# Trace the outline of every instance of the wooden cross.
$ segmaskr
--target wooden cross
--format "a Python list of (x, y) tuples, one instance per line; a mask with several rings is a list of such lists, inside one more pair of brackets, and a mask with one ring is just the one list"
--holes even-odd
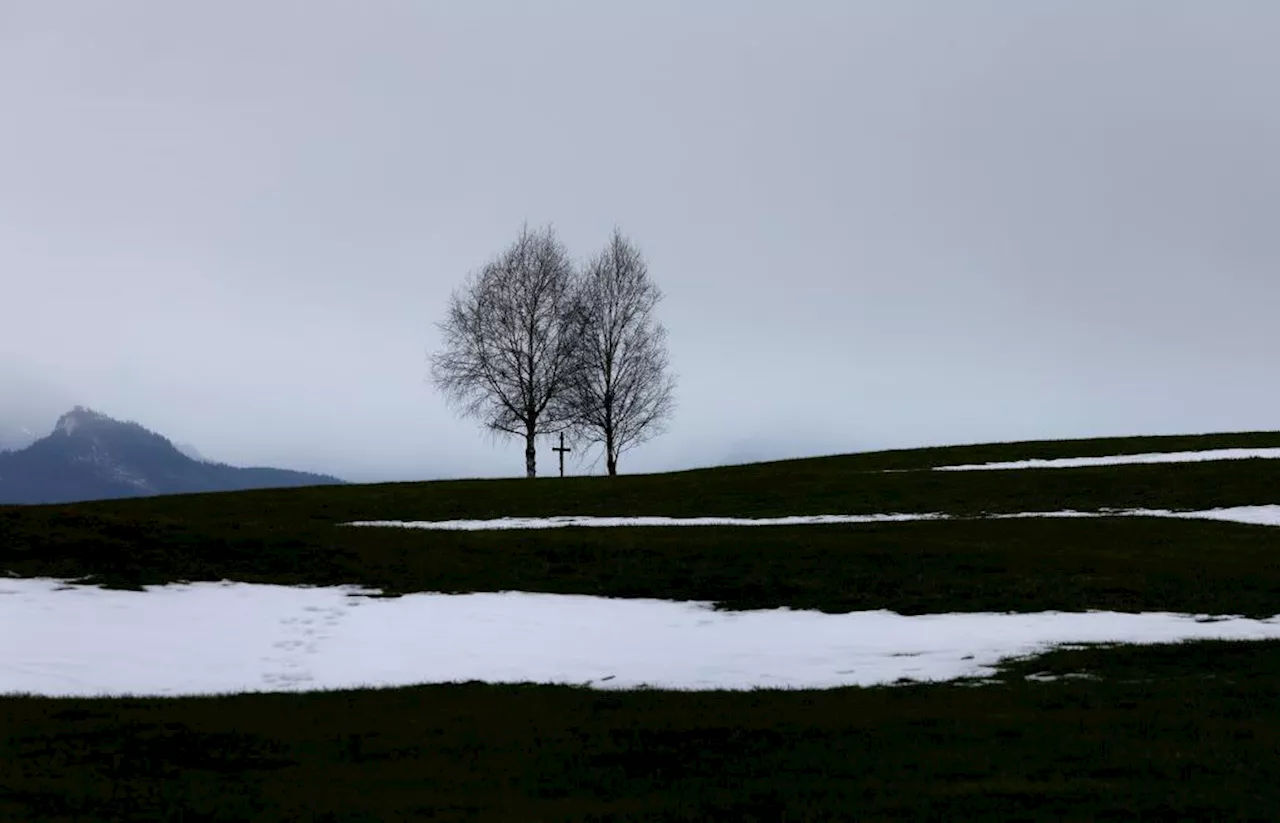
[(562, 431), (559, 436), (559, 446), (552, 449), (553, 451), (558, 452), (559, 460), (559, 467), (560, 477), (564, 478), (564, 465), (565, 453), (571, 451), (572, 449), (564, 445), (564, 434)]

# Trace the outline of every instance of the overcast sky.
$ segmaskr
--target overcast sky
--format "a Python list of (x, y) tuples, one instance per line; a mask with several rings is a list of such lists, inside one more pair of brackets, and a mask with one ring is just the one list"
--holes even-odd
[[(680, 405), (667, 435), (623, 457), (623, 472), (899, 446), (1028, 438), (1280, 428), (1280, 5), (1269, 0), (714, 1), (484, 0), (221, 0), (217, 2), (0, 0), (0, 409), (48, 428), (72, 402), (144, 424), (219, 460), (324, 471), (359, 480), (522, 474), (522, 444), (489, 440), (474, 422), (456, 420), (426, 379), (449, 292), (529, 224), (553, 223), (575, 256), (594, 254), (616, 223), (642, 248), (660, 287)], [(544, 443), (540, 469), (555, 469)]]

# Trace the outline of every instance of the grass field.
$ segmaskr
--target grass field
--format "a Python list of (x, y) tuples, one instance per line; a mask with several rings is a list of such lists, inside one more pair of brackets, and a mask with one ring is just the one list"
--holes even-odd
[[(1273, 819), (1280, 806), (1280, 643), (1205, 643), (1065, 650), (1007, 665), (995, 684), (955, 683), (821, 691), (721, 693), (605, 692), (550, 686), (441, 685), (371, 691), (172, 699), (66, 700), (0, 697), (0, 820), (412, 820)], [(365, 585), (393, 592), (514, 590), (714, 601), (723, 608), (889, 609), (902, 613), (1111, 609), (1270, 616), (1280, 612), (1280, 529), (1226, 523), (1138, 518), (1083, 520), (967, 520), (842, 526), (573, 529), (503, 532), (431, 532), (338, 527), (349, 520), (478, 518), (570, 514), (764, 517), (796, 514), (938, 512), (956, 515), (1117, 507), (1189, 509), (1280, 503), (1280, 460), (1262, 460), (985, 472), (930, 472), (931, 466), (1006, 460), (1280, 445), (1280, 432), (1213, 436), (1006, 444), (855, 455), (647, 476), (372, 485), (145, 499), (55, 507), (0, 508), (0, 574), (93, 578), (117, 588), (186, 580)]]

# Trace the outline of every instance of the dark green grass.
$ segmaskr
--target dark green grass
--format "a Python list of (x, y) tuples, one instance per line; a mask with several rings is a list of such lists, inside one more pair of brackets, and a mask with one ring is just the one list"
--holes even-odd
[[(1280, 447), (1280, 432), (1239, 432), (1189, 435), (1137, 436), (1079, 439), (1005, 442), (890, 450), (828, 457), (819, 460), (856, 464), (864, 470), (879, 469), (913, 470), (940, 466), (1038, 459), (1043, 460), (1073, 457), (1092, 457), (1228, 449)], [(806, 462), (810, 459), (781, 462)]]
[[(1280, 801), (1280, 643), (1200, 643), (1169, 647), (1068, 650), (1010, 664), (998, 683), (782, 693), (602, 693), (558, 687), (439, 686), (380, 691), (166, 700), (0, 699), (0, 820), (566, 820), (1273, 820)], [(1280, 502), (1280, 461), (1261, 460), (1031, 471), (881, 472), (963, 462), (1280, 445), (1277, 432), (1199, 437), (991, 445), (844, 456), (648, 476), (371, 485), (158, 498), (54, 507), (0, 508), (0, 574), (93, 578), (113, 586), (226, 579), (291, 584), (363, 584), (394, 592), (517, 590), (707, 600), (732, 608), (892, 609), (904, 613), (955, 611), (1152, 610), (1267, 616), (1280, 612), (1280, 528), (1152, 519), (961, 521), (821, 527), (641, 529), (456, 533), (340, 528), (338, 522), (359, 519), (434, 519), (571, 514), (753, 517), (835, 513), (942, 512), (953, 514), (1134, 507), (1192, 509)], [(1025, 678), (1044, 671), (1091, 676), (1042, 684)]]
[(557, 530), (466, 534), (339, 527), (340, 522), (358, 519), (436, 519), (558, 514), (767, 516), (832, 513), (940, 512), (963, 516), (1002, 512), (1143, 507), (1185, 509), (1280, 502), (1280, 460), (1260, 460), (1020, 471), (882, 473), (855, 468), (870, 456), (854, 456), (652, 476), (395, 484), (182, 496), (61, 506), (0, 509), (0, 568), (24, 576), (94, 576), (97, 581), (122, 586), (194, 580), (370, 585), (393, 591), (472, 591), (509, 589), (709, 600), (736, 607), (800, 606), (825, 609), (890, 608), (902, 611), (1073, 608), (1163, 609), (1275, 614), (1280, 530), (1229, 524), (1154, 520), (1036, 520), (813, 527)]
[(29, 548), (15, 541), (0, 542), (0, 568), (25, 576), (73, 577), (89, 574), (97, 581), (123, 587), (179, 581), (231, 579), (248, 582), (298, 584), (360, 584), (390, 592), (507, 590), (712, 601), (726, 608), (812, 608), (835, 612), (887, 608), (903, 613), (966, 611), (1149, 610), (1269, 616), (1280, 612), (1280, 529), (1227, 523), (1146, 518), (1111, 518), (1094, 520), (1050, 519), (898, 523), (816, 527), (563, 529), (514, 532), (446, 532), (325, 527), (284, 536), (192, 536), (183, 531), (117, 534), (89, 523), (87, 531)]
[(768, 516), (938, 511), (959, 514), (1116, 506), (1190, 508), (1270, 502), (1280, 488), (1280, 460), (1247, 460), (1020, 471), (943, 472), (911, 471), (886, 473), (884, 469), (921, 469), (945, 463), (1247, 446), (1280, 447), (1280, 432), (1266, 433), (1000, 444), (870, 453), (713, 468), (656, 475), (455, 481), (379, 484), (159, 497), (51, 507), (0, 507), (0, 522), (72, 512), (128, 519), (167, 519), (213, 526), (230, 525), (290, 532), (309, 524), (372, 519), (437, 519), (567, 515)]
[[(163, 700), (77, 700), (7, 699), (0, 702), (0, 816), (10, 820), (357, 821), (424, 820), (562, 821), (1053, 820), (1271, 820), (1279, 807), (1280, 643), (1208, 643), (1179, 646), (1066, 651), (1012, 665), (995, 686), (932, 685), (805, 692), (692, 693), (594, 692), (563, 687), (440, 686), (380, 691)], [(1087, 672), (1098, 678), (1031, 683), (1025, 674)]]

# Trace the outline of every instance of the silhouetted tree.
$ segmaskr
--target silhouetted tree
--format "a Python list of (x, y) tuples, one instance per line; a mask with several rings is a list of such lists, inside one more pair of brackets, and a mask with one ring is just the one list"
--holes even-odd
[(524, 437), (527, 477), (536, 477), (536, 436), (561, 429), (573, 418), (564, 401), (576, 359), (580, 313), (574, 310), (576, 290), (575, 271), (567, 253), (551, 227), (535, 232), (526, 227), (508, 249), (469, 278), (466, 284), (452, 295), (446, 319), (438, 325), (444, 339), (444, 349), (432, 357), (431, 371), (433, 383), (462, 415), (477, 418), (495, 434)]
[(574, 309), (580, 314), (582, 326), (568, 398), (578, 439), (603, 445), (608, 475), (616, 475), (619, 455), (661, 433), (674, 408), (675, 379), (668, 372), (665, 328), (655, 319), (655, 310), (663, 295), (649, 277), (647, 265), (639, 249), (616, 229), (604, 250), (585, 264)]

